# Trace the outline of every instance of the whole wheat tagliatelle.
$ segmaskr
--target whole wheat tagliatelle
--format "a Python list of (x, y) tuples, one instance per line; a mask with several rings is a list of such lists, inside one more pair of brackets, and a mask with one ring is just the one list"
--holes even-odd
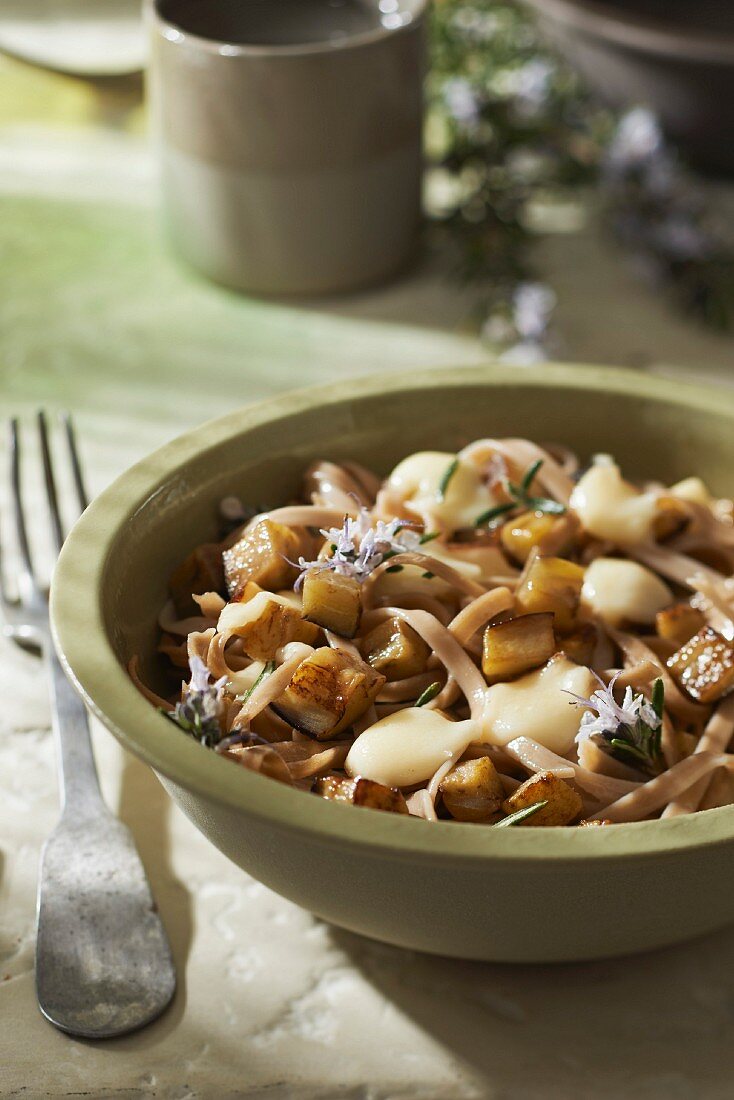
[(160, 697), (141, 681), (136, 656), (129, 672), (142, 691), (178, 728), (160, 736), (189, 735), (233, 763), (319, 797), (439, 821), (508, 826), (599, 825), (675, 816), (734, 803), (734, 506), (714, 497), (695, 474), (669, 487), (627, 480), (611, 456), (597, 455), (585, 468), (566, 447), (511, 438), (478, 440), (457, 453), (423, 452), (405, 457), (384, 480), (355, 462), (319, 461), (304, 472), (302, 498), (245, 520), (245, 511), (234, 497), (223, 501), (222, 516), (243, 522), (218, 542), (201, 543), (170, 577), (170, 600), (160, 612), (160, 657), (184, 682), (172, 698)]

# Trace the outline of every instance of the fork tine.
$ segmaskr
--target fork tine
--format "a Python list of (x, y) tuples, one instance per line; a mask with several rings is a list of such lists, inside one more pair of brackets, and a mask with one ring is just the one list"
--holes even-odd
[(36, 584), (26, 527), (21, 494), (20, 464), (21, 460), (19, 427), (17, 418), (12, 418), (10, 422), (11, 488), (17, 540), (22, 562), (22, 567), (19, 573), (18, 579), (20, 587), (26, 593), (36, 589)]
[[(7, 609), (7, 605), (11, 603), (11, 599), (5, 583), (5, 579), (3, 553), (2, 530), (2, 524), (0, 524), (0, 601)], [(0, 519), (2, 519), (2, 511), (0, 508)]]
[(61, 421), (64, 427), (70, 458), (74, 482), (80, 512), (84, 511), (88, 504), (88, 498), (85, 487), (76, 441), (75, 432), (71, 416), (68, 412), (61, 415)]
[(63, 526), (59, 509), (58, 496), (54, 475), (45, 414), (41, 409), (37, 415), (37, 423), (42, 460), (45, 486), (53, 539), (56, 545), (57, 550), (60, 551), (64, 540)]

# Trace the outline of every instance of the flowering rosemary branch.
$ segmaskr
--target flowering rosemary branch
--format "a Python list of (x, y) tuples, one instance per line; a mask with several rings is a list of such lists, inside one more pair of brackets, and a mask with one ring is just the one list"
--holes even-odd
[(224, 703), (223, 694), (227, 679), (226, 675), (210, 684), (210, 673), (204, 661), (195, 655), (190, 658), (191, 679), (185, 696), (170, 713), (164, 712), (169, 719), (205, 746), (214, 747), (222, 738), (221, 717)]
[(547, 805), (547, 800), (543, 800), (525, 807), (502, 819), (494, 823), (494, 827), (511, 827), (525, 820), (536, 813)]
[[(305, 572), (310, 569), (327, 570), (362, 581), (384, 561), (399, 553), (417, 549), (421, 543), (421, 537), (405, 520), (395, 519), (388, 522), (376, 521), (374, 525), (368, 510), (362, 507), (356, 519), (346, 515), (342, 528), (321, 529), (321, 533), (330, 544), (332, 552), (330, 557), (308, 561), (301, 556), (296, 564), (301, 572), (294, 586), (297, 590), (303, 583)], [(403, 568), (398, 565), (394, 569)]]
[(631, 688), (627, 686), (622, 703), (618, 704), (614, 697), (614, 686), (621, 672), (617, 672), (607, 686), (595, 672), (594, 674), (600, 685), (588, 699), (567, 691), (573, 698), (573, 705), (586, 708), (576, 737), (577, 743), (589, 738), (616, 758), (652, 774), (660, 772), (662, 762), (661, 737), (664, 706), (664, 685), (662, 679), (656, 679), (653, 685), (650, 702), (641, 694), (634, 695)]
[(559, 515), (564, 514), (566, 510), (564, 505), (549, 498), (531, 495), (530, 490), (533, 482), (539, 470), (543, 463), (543, 459), (539, 459), (531, 465), (525, 473), (519, 485), (505, 479), (505, 488), (513, 500), (495, 506), (482, 513), (475, 521), (475, 527), (481, 527), (486, 526), (501, 517), (519, 508), (530, 511)]
[(712, 327), (730, 330), (734, 324), (734, 254), (720, 226), (715, 225), (702, 190), (667, 145), (655, 115), (640, 106), (618, 117), (591, 97), (574, 71), (543, 42), (530, 12), (508, 0), (443, 0), (432, 7), (427, 140), (428, 149), (427, 204), (435, 235), (444, 242), (459, 277), (482, 288), (479, 319), (484, 337), (504, 359), (515, 362), (538, 362), (554, 352), (552, 322), (556, 294), (539, 279), (532, 251), (540, 231), (538, 209), (583, 217), (584, 186), (595, 186), (609, 229), (636, 258), (636, 268), (668, 287), (677, 303)]

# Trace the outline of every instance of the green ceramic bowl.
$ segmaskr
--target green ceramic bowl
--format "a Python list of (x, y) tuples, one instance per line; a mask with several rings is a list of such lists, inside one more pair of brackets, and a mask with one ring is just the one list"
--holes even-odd
[(295, 491), (305, 464), (314, 457), (353, 457), (386, 473), (400, 457), (423, 447), (452, 449), (481, 435), (513, 434), (568, 443), (583, 455), (610, 450), (633, 475), (673, 481), (696, 471), (720, 494), (731, 494), (734, 463), (734, 396), (633, 373), (601, 368), (547, 366), (537, 370), (485, 368), (382, 376), (287, 395), (228, 415), (179, 438), (129, 470), (93, 503), (70, 535), (59, 562), (52, 593), (53, 626), (64, 664), (89, 706), (124, 746), (149, 763), (182, 810), (224, 854), (272, 889), (330, 922), (371, 937), (418, 950), (470, 958), (513, 961), (582, 960), (659, 947), (715, 929), (734, 919), (734, 894), (728, 886), (734, 863), (734, 806), (659, 822), (616, 825), (601, 830), (564, 828), (494, 830), (469, 824), (427, 822), (330, 803), (234, 766), (180, 733), (137, 693), (123, 666), (137, 652), (152, 683), (162, 676), (155, 659), (156, 621), (171, 570), (194, 546), (215, 532), (217, 500), (233, 491), (251, 503), (286, 501)]

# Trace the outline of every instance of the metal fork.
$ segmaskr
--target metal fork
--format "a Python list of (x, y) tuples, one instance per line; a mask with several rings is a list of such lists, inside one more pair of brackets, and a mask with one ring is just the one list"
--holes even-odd
[[(36, 988), (40, 1010), (54, 1025), (73, 1035), (97, 1039), (121, 1035), (153, 1021), (169, 1003), (175, 990), (175, 972), (167, 937), (157, 914), (145, 873), (129, 830), (112, 815), (102, 799), (92, 752), (86, 709), (62, 670), (51, 639), (47, 598), (33, 567), (21, 489), (21, 442), (17, 419), (10, 422), (10, 485), (20, 562), (13, 599), (5, 586), (0, 561), (0, 597), (9, 637), (25, 647), (31, 646), (41, 651), (48, 671), (53, 725), (57, 749), (62, 800), (61, 817), (42, 851), (38, 896), (38, 922), (36, 960)], [(64, 533), (45, 413), (39, 411), (37, 425), (52, 538), (57, 551), (61, 549)], [(87, 500), (71, 419), (67, 416), (61, 419), (79, 510), (86, 508)]]

